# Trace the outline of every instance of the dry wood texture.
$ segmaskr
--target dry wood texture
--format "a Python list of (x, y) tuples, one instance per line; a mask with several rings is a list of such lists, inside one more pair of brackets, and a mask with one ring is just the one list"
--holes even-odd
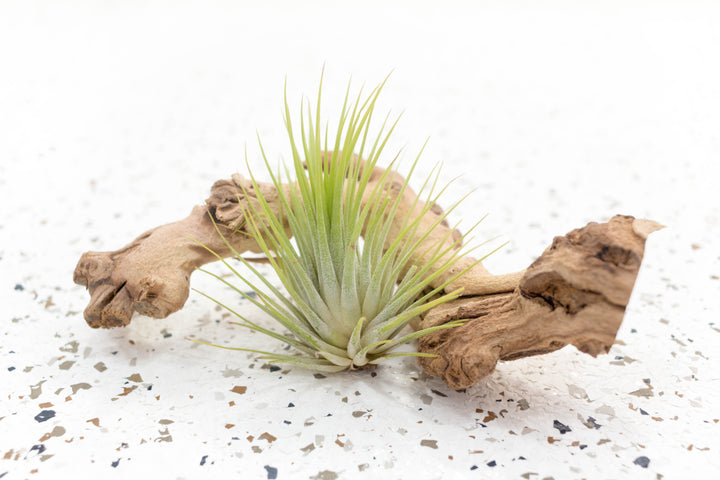
[(609, 351), (623, 318), (643, 256), (647, 234), (661, 227), (657, 223), (626, 216), (615, 216), (607, 224), (592, 223), (555, 239), (550, 247), (527, 269), (511, 292), (465, 297), (437, 307), (426, 314), (418, 326), (428, 327), (459, 319), (469, 319), (463, 326), (434, 333), (419, 339), (419, 351), (436, 354), (437, 358), (422, 358), (418, 360), (428, 374), (441, 376), (447, 385), (455, 389), (466, 388), (493, 371), (498, 360), (509, 360), (551, 352), (570, 344), (593, 356)]
[[(460, 318), (470, 319), (463, 327), (438, 332), (420, 340), (420, 351), (437, 354), (437, 358), (421, 359), (421, 365), (429, 374), (441, 376), (451, 388), (463, 389), (493, 371), (498, 360), (507, 360), (549, 352), (571, 343), (592, 356), (608, 351), (620, 325), (642, 258), (647, 234), (660, 226), (652, 222), (617, 216), (606, 224), (591, 224), (557, 239), (525, 272), (493, 276), (478, 263), (445, 289), (449, 292), (461, 286), (465, 297), (431, 310), (419, 324), (424, 327)], [(88, 288), (91, 298), (84, 314), (87, 323), (93, 328), (113, 328), (127, 325), (135, 312), (157, 318), (163, 318), (180, 309), (188, 298), (190, 276), (197, 267), (216, 260), (198, 241), (225, 258), (233, 254), (216, 230), (216, 225), (237, 252), (261, 251), (255, 241), (241, 232), (245, 222), (242, 203), (257, 202), (252, 183), (240, 175), (234, 175), (231, 180), (216, 181), (204, 206), (195, 207), (186, 219), (158, 227), (143, 234), (121, 249), (113, 252), (85, 252), (74, 271), (74, 282)], [(440, 242), (451, 245), (460, 233), (451, 230), (447, 222), (437, 222), (442, 210), (436, 205), (421, 220), (419, 232), (432, 232), (422, 243), (410, 263), (422, 263), (424, 256)], [(413, 190), (405, 189), (389, 241), (396, 235), (405, 217), (418, 218), (422, 206)], [(274, 209), (280, 211), (274, 185), (260, 183), (258, 187)], [(452, 270), (436, 280), (435, 285), (476, 262), (471, 258), (463, 258)], [(391, 195), (399, 192), (404, 179), (395, 173), (384, 186)], [(373, 172), (370, 187), (381, 178), (382, 168)]]

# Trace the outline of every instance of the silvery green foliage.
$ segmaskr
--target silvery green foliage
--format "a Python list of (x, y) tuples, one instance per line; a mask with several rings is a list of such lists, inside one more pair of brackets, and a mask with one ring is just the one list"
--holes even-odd
[[(223, 260), (245, 286), (237, 287), (218, 275), (208, 272), (265, 312), (287, 329), (290, 334), (281, 334), (263, 327), (223, 304), (218, 303), (240, 319), (237, 324), (270, 336), (292, 346), (299, 355), (285, 355), (242, 348), (222, 347), (262, 354), (264, 359), (329, 372), (363, 367), (400, 356), (430, 356), (416, 352), (395, 352), (396, 348), (430, 332), (459, 325), (459, 321), (410, 333), (402, 333), (405, 326), (415, 317), (440, 304), (456, 298), (460, 292), (443, 293), (448, 281), (434, 288), (429, 285), (446, 272), (464, 254), (457, 241), (446, 238), (424, 256), (424, 265), (409, 265), (410, 258), (432, 230), (419, 231), (419, 217), (403, 218), (398, 236), (388, 236), (406, 184), (390, 188), (395, 159), (378, 180), (369, 178), (395, 125), (383, 124), (378, 135), (371, 137), (369, 133), (375, 103), (382, 87), (382, 83), (365, 98), (360, 95), (353, 101), (346, 95), (335, 137), (330, 139), (320, 120), (320, 99), (314, 115), (309, 106), (301, 108), (300, 139), (297, 143), (286, 96), (285, 101), (285, 122), (292, 150), (292, 166), (285, 166), (284, 175), (273, 173), (261, 145), (266, 166), (279, 195), (281, 214), (274, 213), (268, 200), (262, 196), (254, 175), (250, 173), (258, 203), (245, 206), (246, 233), (256, 240), (279, 276), (286, 293), (274, 286), (237, 252), (232, 252), (255, 276), (244, 275)], [(423, 215), (431, 208), (439, 194), (436, 188), (438, 174), (435, 169), (421, 189), (417, 205)], [(284, 189), (282, 180), (291, 181), (294, 176), (296, 188)], [(438, 270), (432, 267), (441, 257), (445, 261)], [(293, 244), (285, 229), (288, 225), (295, 239)], [(446, 214), (439, 217), (434, 227), (444, 219)], [(258, 295), (245, 293), (248, 287)]]

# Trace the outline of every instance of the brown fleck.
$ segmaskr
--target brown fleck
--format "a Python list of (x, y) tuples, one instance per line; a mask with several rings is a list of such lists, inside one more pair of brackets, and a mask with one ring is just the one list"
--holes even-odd
[(236, 424), (231, 424), (229, 423), (225, 425), (226, 430), (227, 429), (230, 429), (234, 427), (235, 425)]
[(426, 440), (421, 440), (420, 445), (426, 447), (433, 448), (431, 449), (436, 449), (438, 448), (437, 444), (437, 440), (433, 440), (425, 439)]
[(305, 455), (309, 454), (309, 453), (315, 449), (315, 447), (313, 443), (311, 443), (306, 446), (301, 448), (300, 450), (304, 452)]
[(494, 420), (498, 418), (497, 414), (491, 411), (488, 411), (488, 415), (484, 417), (483, 422), (483, 423), (487, 423)]
[(128, 377), (125, 378), (133, 382), (140, 383), (144, 381), (139, 373), (135, 373)]
[(99, 427), (99, 418), (95, 417), (97, 418), (93, 418), (85, 421), (87, 422), (85, 423), (91, 423), (97, 427)]
[(139, 387), (137, 385), (133, 385), (130, 387), (123, 387), (123, 393), (117, 395), (120, 396), (126, 396), (130, 394), (133, 391)]
[(105, 362), (99, 362), (94, 365), (94, 367), (95, 369), (100, 372), (103, 372), (108, 369), (104, 363)]
[(168, 425), (174, 423), (174, 421), (169, 419), (162, 419), (157, 422), (161, 424), (162, 425)]
[(43, 409), (52, 407), (54, 405), (50, 402), (43, 402), (45, 403), (40, 403), (39, 406), (40, 408), (44, 408)]
[(549, 436), (547, 437), (547, 441), (549, 444), (553, 444), (561, 441), (559, 440), (561, 439), (556, 439), (551, 436)]
[(234, 386), (230, 391), (238, 394), (245, 394), (247, 390), (247, 387), (245, 386)]
[(267, 432), (265, 432), (259, 436), (259, 439), (263, 439), (271, 443), (278, 439), (276, 437), (272, 435)]
[(44, 307), (45, 309), (49, 309), (51, 307), (55, 305), (55, 304), (52, 300), (52, 296), (49, 296), (46, 301)]
[(335, 442), (338, 446), (343, 447), (345, 446), (345, 443), (342, 442), (338, 439), (336, 439)]

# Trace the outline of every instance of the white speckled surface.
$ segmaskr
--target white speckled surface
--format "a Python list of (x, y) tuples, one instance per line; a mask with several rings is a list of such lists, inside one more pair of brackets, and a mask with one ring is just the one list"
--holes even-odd
[[(720, 155), (720, 29), (720, 10), (711, 3), (668, 2), (648, 9), (644, 3), (603, 2), (603, 7), (583, 10), (554, 1), (542, 10), (505, 2), (444, 3), (442, 9), (420, 2), (340, 4), (311, 1), (259, 8), (218, 1), (96, 5), (92, 2), (1, 3), (0, 17), (0, 478), (197, 478), (201, 475), (269, 479), (430, 478), (715, 478), (720, 467), (720, 318), (720, 205), (717, 184)], [(271, 371), (251, 356), (199, 346), (183, 339), (190, 335), (214, 341), (276, 348), (272, 343), (235, 328), (204, 298), (194, 293), (185, 309), (163, 321), (137, 317), (127, 329), (107, 331), (90, 330), (81, 316), (89, 296), (72, 282), (72, 271), (82, 251), (117, 249), (149, 227), (181, 218), (205, 198), (213, 181), (243, 170), (242, 153), (247, 142), (251, 165), (258, 166), (255, 133), (257, 129), (274, 159), (287, 152), (280, 110), (285, 74), (291, 99), (314, 92), (323, 62), (327, 70), (327, 106), (334, 112), (349, 76), (372, 85), (395, 68), (378, 110), (406, 111), (388, 151), (407, 145), (408, 158), (430, 136), (421, 171), (444, 160), (444, 179), (461, 175), (447, 202), (477, 188), (455, 217), (473, 221), (489, 211), (480, 236), (503, 235), (512, 244), (486, 262), (494, 272), (513, 271), (528, 265), (557, 234), (620, 213), (655, 219), (669, 227), (651, 237), (630, 306), (611, 354), (593, 360), (570, 347), (550, 355), (501, 364), (493, 375), (463, 393), (450, 391), (438, 379), (425, 377), (411, 359), (370, 371), (319, 378), (297, 369)], [(222, 296), (228, 292), (206, 277), (195, 275), (194, 287)]]

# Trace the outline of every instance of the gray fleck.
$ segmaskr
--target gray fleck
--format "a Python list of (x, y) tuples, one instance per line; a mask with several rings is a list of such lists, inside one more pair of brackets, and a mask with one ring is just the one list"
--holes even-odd
[(63, 362), (59, 365), (59, 369), (64, 370), (69, 370), (75, 362), (76, 361), (70, 360)]
[(337, 480), (339, 477), (337, 473), (333, 471), (327, 470), (323, 470), (325, 471), (318, 472), (318, 474), (314, 476), (308, 477), (312, 480)]
[(652, 389), (648, 388), (642, 388), (644, 389), (639, 389), (630, 393), (630, 395), (634, 395), (635, 396), (648, 398), (654, 396)]
[(603, 404), (602, 406), (597, 408), (595, 411), (597, 413), (602, 414), (613, 417), (615, 416), (615, 412), (613, 408), (607, 405)]
[(575, 385), (569, 384), (568, 387), (569, 394), (573, 397), (577, 399), (588, 399), (588, 395), (586, 391), (582, 388)]
[(239, 369), (231, 369), (226, 367), (225, 369), (221, 371), (222, 376), (226, 378), (238, 378), (244, 376), (243, 372)]
[(71, 341), (66, 344), (58, 349), (63, 352), (73, 353), (77, 353), (79, 344), (78, 341)]
[(46, 382), (46, 380), (43, 380), (36, 384), (37, 385), (30, 386), (31, 391), (30, 396), (31, 399), (37, 399), (42, 393), (42, 384)]
[(91, 385), (85, 382), (75, 384), (71, 385), (72, 393), (75, 394), (81, 389), (86, 390), (92, 388)]

